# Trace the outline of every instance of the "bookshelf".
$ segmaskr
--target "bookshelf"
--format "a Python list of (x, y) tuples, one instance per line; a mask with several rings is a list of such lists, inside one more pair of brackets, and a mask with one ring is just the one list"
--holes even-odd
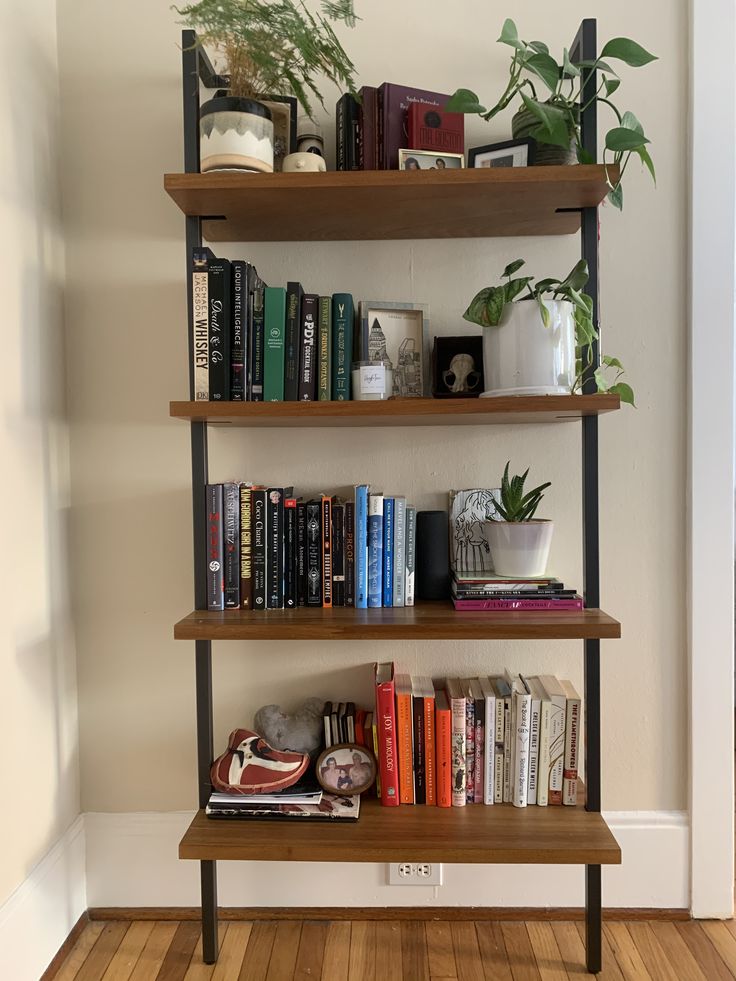
[[(170, 402), (170, 416), (190, 423), (191, 442), (195, 609), (174, 626), (174, 637), (195, 642), (196, 709), (199, 810), (180, 843), (180, 858), (200, 861), (204, 961), (212, 965), (218, 957), (216, 862), (224, 859), (267, 861), (431, 861), (474, 864), (578, 864), (585, 867), (587, 968), (594, 974), (601, 968), (601, 866), (621, 863), (621, 850), (601, 814), (600, 731), (600, 640), (620, 637), (620, 623), (599, 609), (598, 416), (620, 408), (617, 397), (597, 394), (591, 370), (581, 395), (556, 397), (329, 403), (222, 403)], [(456, 612), (450, 603), (425, 603), (405, 609), (312, 609), (256, 614), (243, 611), (207, 612), (205, 490), (208, 478), (207, 432), (210, 425), (262, 428), (557, 424), (576, 424), (581, 433), (583, 509), (582, 517), (585, 611), (539, 614)], [(213, 758), (212, 642), (216, 640), (288, 640), (580, 639), (583, 643), (585, 682), (585, 797), (577, 806), (517, 809), (509, 805), (457, 808), (385, 807), (365, 798), (357, 825), (243, 822), (207, 820), (203, 810), (210, 795), (210, 765)], [(203, 242), (379, 239), (454, 238), (480, 236), (580, 234), (582, 255), (593, 273), (587, 291), (593, 301), (594, 323), (598, 322), (598, 206), (606, 194), (605, 169), (596, 165), (435, 173), (367, 172), (308, 174), (199, 174), (199, 85), (215, 89), (219, 82), (193, 31), (182, 32), (185, 173), (165, 175), (164, 188), (185, 215), (186, 255)], [(596, 21), (585, 19), (570, 48), (574, 59), (596, 57)], [(597, 159), (595, 104), (581, 112), (581, 141), (591, 160)], [(595, 72), (585, 86), (586, 101), (596, 89)], [(601, 363), (596, 343), (592, 363)]]

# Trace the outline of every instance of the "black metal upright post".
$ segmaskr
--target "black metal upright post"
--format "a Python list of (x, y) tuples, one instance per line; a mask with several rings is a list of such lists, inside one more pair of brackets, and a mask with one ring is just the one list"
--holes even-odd
[[(202, 422), (192, 422), (191, 428), (192, 503), (193, 509), (194, 599), (196, 609), (207, 609), (206, 575), (206, 488), (208, 476), (207, 424)], [(196, 679), (196, 708), (198, 775), (198, 805), (201, 809), (207, 804), (210, 792), (210, 765), (214, 756), (213, 748), (212, 654), (210, 641), (195, 641)], [(199, 173), (199, 87), (201, 51), (197, 46), (195, 31), (182, 31), (183, 110), (185, 173)], [(204, 963), (212, 964), (218, 959), (217, 897), (216, 865), (215, 861), (200, 861), (203, 953)], [(192, 322), (192, 289), (189, 265), (192, 249), (201, 245), (201, 223), (198, 217), (186, 217), (187, 300), (189, 324)], [(193, 338), (189, 331), (190, 398), (194, 400), (193, 351)]]
[[(585, 604), (596, 609), (600, 605), (599, 546), (599, 504), (598, 419), (596, 415), (583, 417), (582, 426), (583, 567)], [(601, 808), (600, 739), (600, 640), (585, 640), (585, 681), (586, 737), (585, 752), (586, 768), (587, 810), (599, 812)], [(587, 865), (586, 870), (586, 959), (588, 971), (595, 974), (601, 970), (602, 950), (602, 924), (601, 865)], [(587, 291), (593, 302), (593, 325), (599, 331), (599, 260), (597, 207), (582, 208), (581, 223), (581, 252), (588, 265), (590, 276)], [(596, 93), (597, 73), (589, 69), (583, 87), (583, 108), (580, 121), (582, 145), (589, 163), (597, 163), (597, 109), (595, 101), (587, 105)], [(584, 19), (571, 48), (573, 60), (594, 61), (597, 57), (596, 20)], [(594, 372), (600, 363), (600, 348), (597, 340), (593, 342), (592, 361), (584, 379), (583, 390), (586, 394), (596, 392)]]

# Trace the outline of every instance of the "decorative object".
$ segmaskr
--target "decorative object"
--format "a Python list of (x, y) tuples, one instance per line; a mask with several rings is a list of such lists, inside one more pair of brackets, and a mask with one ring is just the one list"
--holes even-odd
[(493, 571), (493, 565), (489, 542), (490, 534), (489, 529), (497, 514), (496, 504), (500, 499), (500, 489), (476, 489), (454, 490), (449, 491), (450, 562), (453, 571), (465, 573), (473, 572), (479, 575), (487, 574)]
[(260, 102), (251, 99), (227, 96), (222, 89), (215, 97), (202, 105), (200, 109), (200, 169), (202, 173), (214, 170), (241, 170), (257, 172), (271, 172), (273, 168), (273, 125), (270, 110)]
[(429, 389), (429, 331), (428, 308), (426, 304), (406, 302), (360, 301), (361, 332), (357, 353), (362, 361), (390, 363), (393, 377), (393, 395), (401, 397), (422, 397)]
[(286, 156), (297, 151), (297, 122), (298, 100), (293, 96), (268, 95), (258, 95), (258, 100), (270, 110), (274, 129), (273, 144), (274, 171), (279, 172), (283, 170), (283, 162)]
[(448, 516), (446, 511), (418, 511), (416, 526), (416, 559), (415, 564), (416, 598), (426, 600), (448, 600), (450, 593)]
[(223, 792), (237, 794), (247, 794), (273, 792), (293, 786), (309, 767), (309, 754), (285, 752), (274, 749), (259, 734), (247, 729), (236, 729), (230, 733), (227, 751), (215, 760), (211, 768), (211, 781), (214, 788)]
[(352, 379), (352, 400), (383, 400), (391, 398), (393, 394), (393, 373), (391, 361), (362, 361), (353, 363), (351, 375)]
[(324, 701), (316, 698), (308, 698), (301, 708), (291, 714), (286, 713), (277, 705), (267, 705), (257, 711), (254, 718), (254, 728), (274, 749), (302, 753), (313, 754), (322, 745), (323, 725), (322, 720)]
[(301, 115), (298, 122), (297, 149), (300, 153), (310, 153), (322, 157), (324, 156), (324, 143), (321, 126), (307, 115)]
[(501, 484), (500, 499), (496, 504), (496, 516), (489, 526), (489, 542), (493, 559), (494, 570), (497, 575), (512, 578), (531, 578), (545, 576), (553, 531), (553, 522), (545, 519), (533, 519), (549, 481), (525, 493), (524, 484), (529, 471), (509, 479), (509, 460), (505, 467)]
[(363, 793), (373, 785), (376, 777), (376, 760), (366, 747), (353, 743), (340, 743), (324, 750), (318, 758), (315, 767), (315, 773), (320, 786), (327, 792), (341, 796), (350, 796)]
[[(632, 154), (636, 154), (655, 180), (655, 172), (642, 125), (632, 112), (620, 112), (611, 98), (621, 84), (616, 72), (609, 63), (612, 59), (633, 67), (642, 67), (657, 59), (633, 40), (621, 37), (612, 39), (604, 45), (598, 58), (594, 62), (574, 61), (566, 48), (559, 64), (550, 54), (547, 45), (539, 41), (525, 41), (519, 38), (515, 23), (507, 18), (498, 41), (513, 48), (509, 80), (505, 90), (495, 105), (489, 109), (480, 104), (479, 97), (469, 89), (458, 89), (444, 108), (449, 111), (477, 114), (488, 120), (507, 107), (518, 94), (522, 103), (512, 122), (513, 138), (533, 137), (538, 143), (534, 164), (595, 163), (582, 146), (579, 123), (580, 106), (595, 101), (613, 111), (615, 126), (606, 133), (603, 163), (620, 166), (619, 178), (615, 183), (609, 178), (609, 201), (620, 210), (623, 204), (622, 177)], [(593, 96), (585, 90), (591, 72), (599, 72), (600, 81)], [(540, 81), (549, 94), (537, 93)]]
[(464, 336), (438, 336), (434, 338), (432, 357), (432, 395), (436, 398), (461, 398), (477, 397), (484, 390), (482, 337), (478, 335)]
[(325, 172), (327, 168), (324, 158), (311, 152), (298, 152), (287, 155), (282, 162), (282, 172), (289, 173)]
[(521, 167), (529, 166), (535, 163), (536, 140), (526, 137), (469, 149), (468, 154), (468, 166), (472, 168)]
[[(466, 320), (484, 327), (483, 343), (486, 395), (518, 395), (575, 393), (581, 389), (587, 372), (592, 368), (592, 343), (598, 336), (592, 318), (592, 299), (582, 291), (589, 278), (587, 262), (580, 260), (564, 280), (549, 278), (534, 281), (534, 276), (511, 278), (525, 263), (518, 258), (505, 268), (501, 276), (508, 281), (499, 286), (487, 287), (477, 293), (463, 315)], [(634, 405), (634, 395), (630, 386), (620, 380), (624, 370), (620, 360), (604, 354), (594, 376), (598, 391), (617, 393), (623, 402)], [(522, 339), (515, 333), (522, 330)], [(501, 337), (508, 331), (511, 336)]]
[(398, 165), (400, 170), (434, 170), (459, 169), (464, 167), (464, 154), (446, 153), (439, 153), (435, 151), (426, 151), (410, 149), (398, 149)]

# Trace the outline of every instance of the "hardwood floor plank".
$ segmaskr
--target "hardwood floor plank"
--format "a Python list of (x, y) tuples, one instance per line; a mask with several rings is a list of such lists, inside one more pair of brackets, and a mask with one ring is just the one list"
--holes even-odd
[(148, 923), (138, 921), (130, 924), (125, 935), (102, 977), (102, 981), (128, 981), (153, 929), (153, 922)]
[(500, 922), (476, 921), (475, 926), (485, 974), (486, 981), (512, 981), (512, 975)]
[(142, 952), (130, 976), (129, 981), (155, 981), (171, 943), (176, 933), (178, 923), (170, 921), (154, 921), (154, 925)]
[(351, 931), (352, 925), (350, 921), (335, 921), (329, 923), (325, 945), (322, 972), (322, 981), (344, 981), (348, 977), (350, 953)]
[(459, 981), (484, 981), (485, 975), (477, 936), (474, 923), (470, 922), (457, 922), (451, 924), (452, 946), (457, 974)]
[(736, 976), (736, 939), (726, 927), (723, 921), (709, 920), (700, 920), (699, 924), (735, 978)]
[(446, 921), (428, 921), (425, 925), (425, 931), (427, 947), (429, 972), (433, 981), (439, 978), (445, 979), (458, 977), (453, 945), (453, 940), (450, 923)]
[(201, 923), (189, 921), (180, 923), (177, 927), (156, 977), (156, 981), (182, 981), (187, 971), (198, 940), (201, 934)]
[(681, 976), (670, 962), (665, 951), (660, 944), (648, 923), (644, 922), (627, 922), (625, 925), (633, 940), (634, 944), (642, 959), (646, 968), (654, 981), (679, 981)]
[(690, 950), (696, 962), (709, 981), (733, 981), (733, 974), (728, 968), (698, 921), (690, 921), (675, 924), (676, 928)]
[(100, 981), (122, 941), (130, 924), (112, 921), (107, 923), (97, 938), (93, 947), (75, 977), (75, 981)]
[(96, 942), (105, 925), (101, 922), (90, 922), (85, 927), (60, 967), (58, 971), (53, 977), (54, 981), (74, 981), (80, 969)]
[(404, 981), (429, 981), (430, 977), (427, 951), (426, 936), (423, 922), (402, 921), (400, 925), (401, 931), (402, 965)]
[(328, 929), (328, 923), (321, 921), (304, 921), (302, 928), (294, 974), (294, 979), (320, 979), (322, 974), (326, 941)]
[(542, 981), (568, 981), (568, 975), (550, 923), (541, 922), (528, 922), (526, 926), (538, 970)]
[(682, 981), (707, 981), (706, 976), (700, 968), (687, 945), (678, 931), (674, 923), (653, 921), (650, 925), (653, 932), (665, 954), (671, 966), (675, 968), (678, 978)]
[(247, 922), (230, 923), (224, 935), (220, 941), (220, 950), (216, 964), (212, 966), (202, 965), (206, 968), (213, 967), (212, 981), (231, 981), (238, 976), (241, 969), (253, 926), (252, 922)]
[(302, 927), (302, 921), (280, 921), (277, 925), (275, 937), (267, 974), (267, 981), (291, 981), (294, 975)]
[(272, 953), (276, 932), (277, 923), (273, 921), (261, 921), (253, 923), (244, 956), (239, 976), (239, 981), (265, 981)]
[(561, 960), (569, 979), (588, 974), (585, 961), (585, 947), (574, 922), (566, 921), (559, 921), (551, 924), (554, 936), (560, 955)]
[(502, 923), (502, 931), (507, 953), (509, 964), (514, 981), (539, 981), (540, 976), (525, 923), (510, 923)]
[(651, 981), (651, 976), (647, 970), (641, 957), (635, 946), (631, 935), (627, 929), (625, 924), (621, 922), (604, 923), (603, 929), (608, 939), (616, 960), (626, 981)]
[[(605, 981), (625, 981), (624, 976), (619, 966), (608, 938), (605, 932), (602, 932), (601, 942), (602, 960), (602, 969), (596, 977)], [(581, 921), (575, 924), (579, 934), (584, 951), (586, 942), (585, 933), (585, 923)]]
[(222, 957), (222, 950), (228, 926), (228, 923), (220, 923), (218, 927), (218, 949), (220, 953), (216, 964), (205, 964), (203, 960), (203, 941), (201, 933), (194, 950), (185, 976), (183, 981), (210, 981), (215, 971), (217, 965), (220, 961)]
[(375, 972), (377, 981), (403, 981), (403, 963), (401, 929), (399, 923), (390, 921), (376, 921)]
[(358, 920), (352, 923), (350, 943), (349, 969), (347, 977), (350, 981), (373, 981), (376, 977), (375, 969), (376, 925), (375, 921)]

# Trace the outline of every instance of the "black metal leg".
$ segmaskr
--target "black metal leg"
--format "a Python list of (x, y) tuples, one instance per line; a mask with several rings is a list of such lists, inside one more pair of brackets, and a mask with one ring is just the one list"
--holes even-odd
[(586, 960), (587, 970), (594, 975), (602, 970), (602, 935), (601, 890), (601, 866), (586, 866)]
[(216, 861), (202, 861), (200, 865), (201, 881), (202, 927), (203, 959), (206, 964), (212, 964), (216, 962), (218, 955), (218, 922), (217, 899), (217, 882)]

